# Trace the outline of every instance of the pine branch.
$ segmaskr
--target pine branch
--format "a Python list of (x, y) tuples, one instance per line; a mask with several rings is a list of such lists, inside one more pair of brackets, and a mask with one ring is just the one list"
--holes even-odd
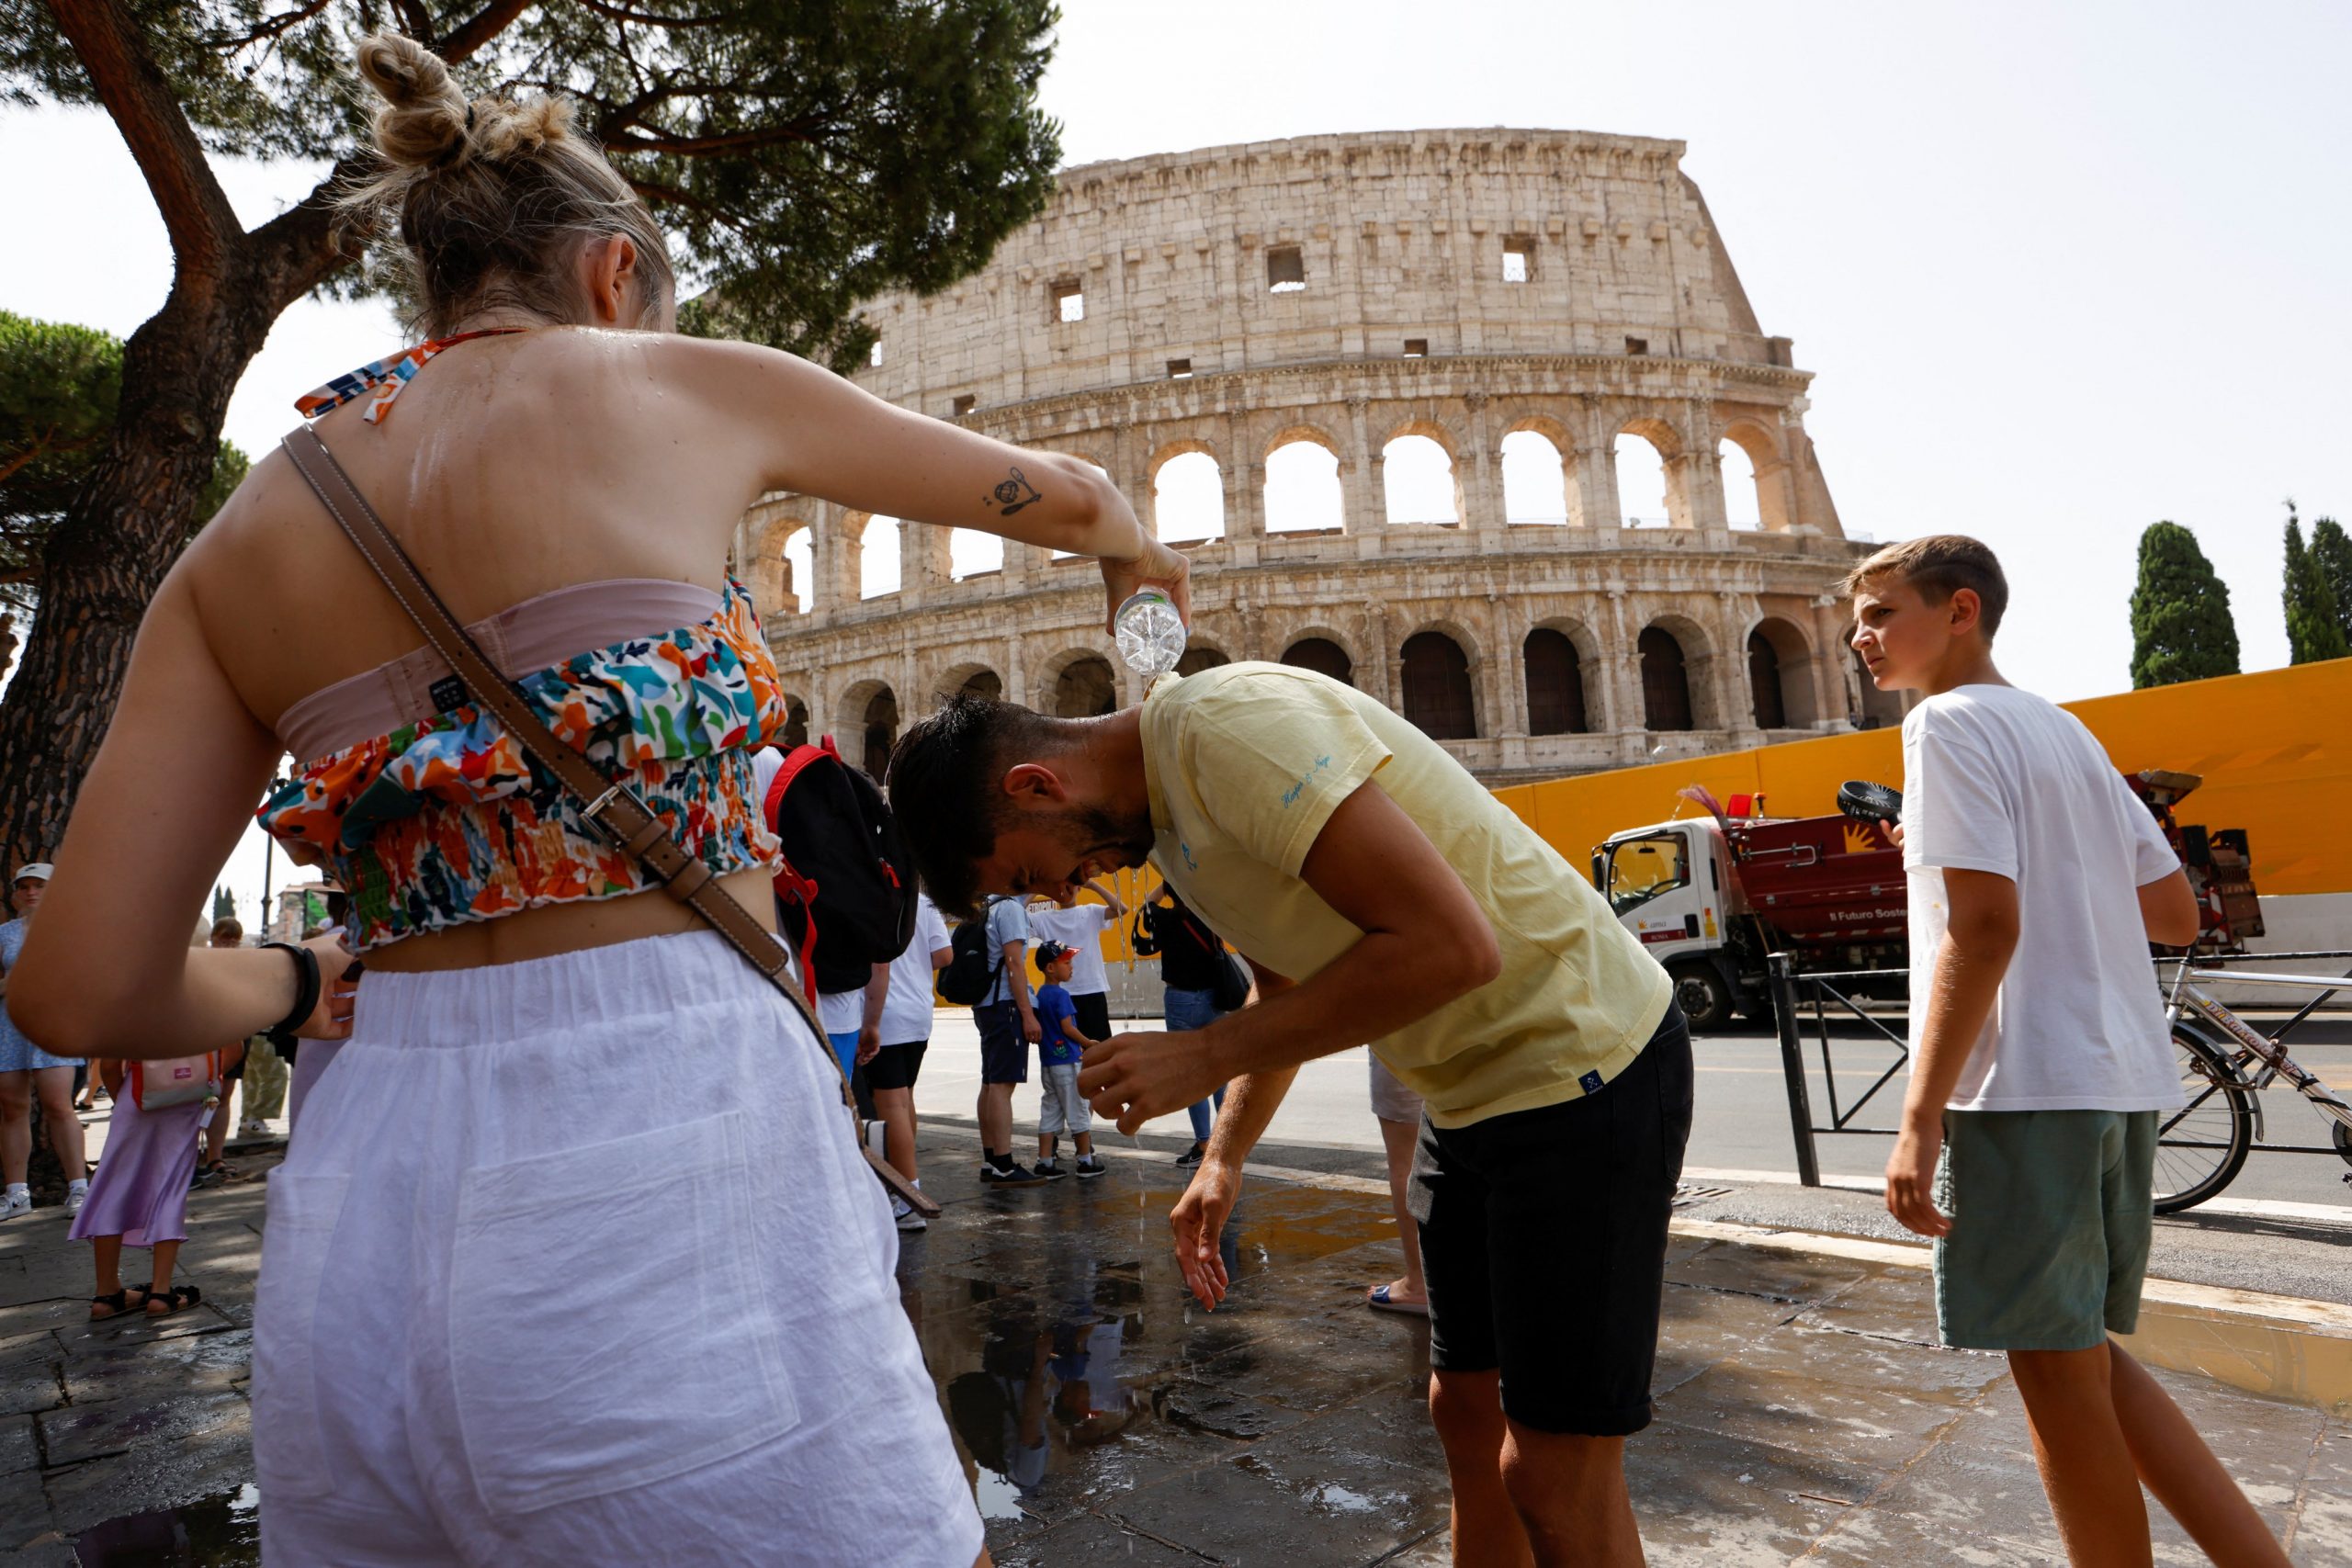
[(180, 281), (208, 286), (218, 280), (243, 231), (166, 78), (137, 34), (135, 26), (116, 0), (51, 0), (51, 7), (99, 98), (126, 141), (164, 220)]
[(722, 25), (734, 18), (725, 16), (674, 17), (639, 11), (605, 0), (575, 0), (582, 8), (615, 20), (667, 28), (697, 28)]
[(491, 0), (476, 16), (451, 31), (439, 44), (436, 51), (445, 62), (454, 63), (472, 55), (495, 39), (529, 7), (529, 0)]
[(332, 0), (310, 0), (307, 4), (276, 17), (264, 18), (243, 34), (217, 34), (206, 39), (207, 46), (226, 53), (232, 53), (266, 39), (275, 39), (300, 24), (315, 17), (327, 7)]

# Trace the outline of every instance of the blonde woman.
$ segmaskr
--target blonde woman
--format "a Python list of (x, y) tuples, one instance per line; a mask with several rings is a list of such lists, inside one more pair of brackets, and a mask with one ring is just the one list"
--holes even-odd
[[(476, 713), (282, 454), (271, 457), (189, 547), (148, 613), (114, 728), (85, 785), (14, 1008), (27, 1028), (74, 1053), (164, 1055), (281, 1024), (332, 1037), (350, 1006), (333, 996), (300, 1019), (315, 964), (334, 991), (335, 948), (187, 953), (164, 914), (202, 896), (282, 750), (298, 759), (298, 780), (264, 810), (265, 826), (350, 892), (349, 938), (368, 964), (351, 1035), (311, 1092), (289, 1161), (271, 1177), (253, 1399), (266, 1557), (273, 1563), (967, 1563), (984, 1560), (980, 1523), (892, 1280), (897, 1232), (842, 1115), (826, 1045), (751, 967), (604, 841), (492, 721)], [(674, 334), (675, 286), (659, 227), (559, 102), (467, 96), (423, 47), (380, 35), (359, 46), (383, 167), (355, 205), (398, 229), (424, 341), (301, 399), (301, 410), (424, 572), (547, 721), (642, 794), (739, 903), (763, 911), (776, 847), (751, 797), (752, 751), (782, 733), (786, 705), (761, 632), (721, 565), (744, 509), (775, 490), (1100, 558), (1111, 602), (1149, 581), (1185, 593), (1185, 564), (1144, 533), (1117, 491), (1085, 463), (1012, 447), (883, 403), (788, 354)], [(737, 1085), (736, 1101), (713, 1112), (710, 1084)]]

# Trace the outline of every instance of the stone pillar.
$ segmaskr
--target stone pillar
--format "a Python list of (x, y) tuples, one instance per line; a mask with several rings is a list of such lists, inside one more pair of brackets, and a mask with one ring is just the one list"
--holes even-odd
[(844, 513), (836, 504), (821, 503), (811, 524), (811, 577), (815, 580), (805, 588), (811, 614), (828, 617), (856, 603), (855, 556), (844, 536)]
[(1719, 651), (1714, 657), (1714, 668), (1708, 672), (1708, 682), (1718, 705), (1718, 728), (1733, 733), (1736, 746), (1761, 744), (1762, 734), (1757, 724), (1744, 637), (1739, 629), (1744, 619), (1741, 597), (1729, 590), (1717, 590), (1716, 626), (1711, 638)]
[(1487, 594), (1491, 652), (1498, 672), (1498, 693), (1502, 710), (1493, 733), (1505, 738), (1524, 738), (1529, 732), (1523, 641), (1525, 635), (1499, 592), (1492, 592)]
[(1368, 400), (1359, 396), (1347, 399), (1352, 455), (1350, 464), (1343, 466), (1342, 479), (1346, 510), (1345, 531), (1358, 534), (1374, 532), (1385, 524), (1385, 498), (1381, 460), (1369, 446)]
[(1827, 593), (1815, 601), (1812, 609), (1815, 650), (1811, 672), (1815, 705), (1815, 728), (1832, 730), (1851, 728), (1853, 705), (1849, 696), (1847, 673), (1850, 666), (1849, 647), (1846, 640), (1851, 628), (1842, 603)]
[(1602, 653), (1604, 708), (1608, 728), (1618, 731), (1645, 731), (1646, 716), (1643, 695), (1635, 630), (1630, 626), (1624, 602), (1625, 591), (1622, 584), (1613, 584), (1606, 590), (1611, 641)]
[(1623, 512), (1617, 486), (1613, 434), (1605, 432), (1606, 423), (1596, 408), (1587, 410), (1574, 459), (1575, 500), (1573, 510), (1581, 514), (1575, 520), (1592, 528), (1615, 528), (1622, 525)]
[(1715, 452), (1688, 447), (1680, 454), (1666, 462), (1669, 508), (1675, 526), (1704, 530), (1722, 530), (1728, 527), (1721, 482), (1719, 459)]
[(1263, 492), (1263, 468), (1249, 440), (1241, 416), (1230, 413), (1226, 420), (1227, 457), (1223, 466), (1226, 535), (1228, 538), (1257, 539), (1264, 537)]
[(919, 607), (930, 595), (952, 582), (952, 530), (930, 525), (900, 521), (899, 544), (902, 602), (909, 609)]
[(1022, 636), (1016, 631), (1007, 637), (1002, 676), (1004, 700), (1025, 706), (1031, 700), (1027, 688), (1027, 680)]
[(1043, 548), (1008, 538), (1004, 541), (1001, 581), (1005, 592), (1024, 591), (1039, 581), (1050, 566), (1050, 554)]
[(1470, 468), (1463, 478), (1463, 527), (1469, 532), (1499, 533), (1508, 522), (1498, 457), (1491, 436), (1487, 412), (1488, 396), (1482, 391), (1466, 392), (1463, 400), (1469, 412), (1469, 439), (1472, 449)]

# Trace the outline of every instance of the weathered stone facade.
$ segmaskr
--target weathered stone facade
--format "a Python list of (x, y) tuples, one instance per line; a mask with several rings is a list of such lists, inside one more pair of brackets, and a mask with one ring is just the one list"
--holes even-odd
[[(1215, 457), (1224, 491), (1225, 537), (1194, 548), (1196, 654), (1278, 660), (1310, 637), (1361, 686), (1418, 718), (1488, 781), (1552, 775), (1817, 731), (1894, 712), (1854, 682), (1829, 590), (1853, 558), (1803, 424), (1810, 374), (1792, 367), (1788, 340), (1762, 334), (1675, 141), (1492, 129), (1323, 137), (1073, 167), (1048, 213), (1007, 241), (985, 271), (933, 298), (887, 295), (866, 307), (882, 344), (859, 382), (882, 397), (1019, 444), (1081, 456), (1107, 471), (1149, 524), (1161, 465), (1190, 452)], [(1051, 711), (1090, 712), (1139, 696), (1103, 634), (1102, 588), (1091, 566), (1008, 543), (1001, 571), (953, 581), (946, 530), (906, 525), (898, 592), (860, 599), (863, 515), (809, 497), (775, 496), (745, 517), (737, 555), (811, 730), (879, 741), (944, 693), (974, 684)], [(1455, 522), (1393, 523), (1384, 513), (1384, 449), (1405, 434), (1431, 437), (1453, 462)], [(1284, 532), (1263, 502), (1267, 459), (1300, 441), (1336, 457), (1340, 527)], [(1506, 522), (1499, 444), (1521, 430), (1541, 434), (1561, 458), (1558, 520)], [(1625, 433), (1652, 443), (1667, 473), (1667, 526), (1621, 527), (1614, 444)], [(1729, 441), (1753, 464), (1758, 529), (1730, 528), (1717, 452)], [(795, 582), (786, 549), (806, 529), (813, 581)]]

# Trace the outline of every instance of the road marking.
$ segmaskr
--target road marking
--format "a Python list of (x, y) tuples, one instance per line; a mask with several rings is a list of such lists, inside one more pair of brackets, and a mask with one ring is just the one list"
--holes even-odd
[[(2229, 1199), (2224, 1196), (2199, 1204), (2191, 1213), (2215, 1213), (2263, 1219), (2313, 1221), (2352, 1226), (2352, 1206), (2296, 1201)], [(1800, 1185), (1800, 1177), (1788, 1171), (1685, 1167), (1685, 1179), (1731, 1184)], [(1823, 1188), (1883, 1196), (1884, 1183), (1881, 1179), (1825, 1174), (1820, 1180)]]

